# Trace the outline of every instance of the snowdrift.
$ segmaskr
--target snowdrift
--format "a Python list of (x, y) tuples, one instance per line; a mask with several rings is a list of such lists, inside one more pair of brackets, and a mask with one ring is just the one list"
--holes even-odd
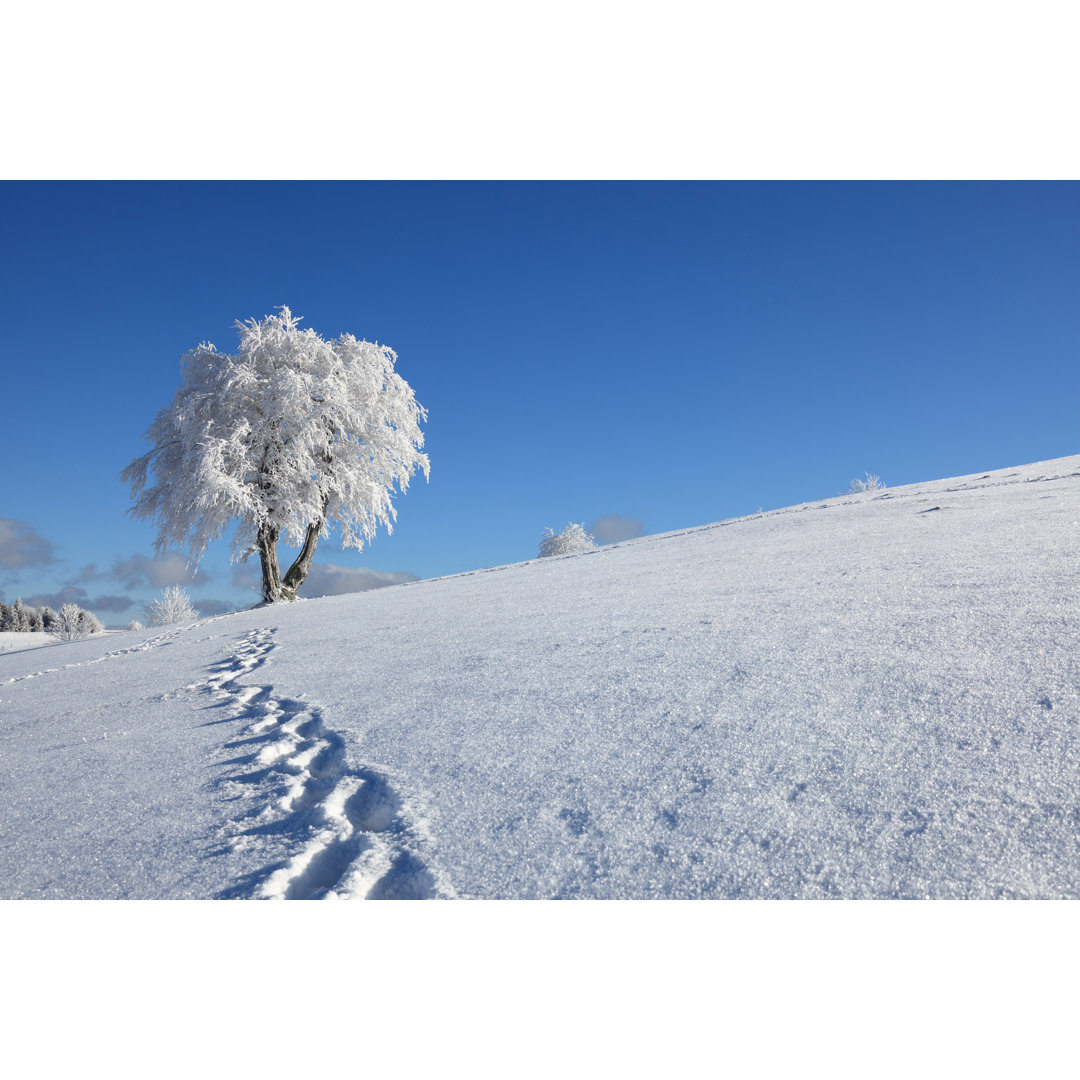
[(1080, 611), (1076, 583), (1080, 509), (1080, 456), (1027, 466), (831, 499), (576, 554), (27, 652), (0, 656), (0, 897), (528, 898), (887, 898), (1076, 897), (1080, 892)]

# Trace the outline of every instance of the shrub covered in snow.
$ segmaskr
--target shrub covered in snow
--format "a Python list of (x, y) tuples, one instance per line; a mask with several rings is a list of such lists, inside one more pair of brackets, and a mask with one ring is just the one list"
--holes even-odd
[(51, 631), (58, 641), (70, 641), (79, 640), (87, 637), (91, 634), (101, 632), (103, 627), (99, 620), (91, 613), (71, 603), (63, 605)]
[(593, 538), (584, 528), (582, 524), (569, 523), (562, 532), (556, 534), (549, 528), (545, 530), (541, 537), (539, 548), (539, 557), (548, 557), (596, 550), (597, 546)]
[(192, 605), (187, 593), (179, 584), (162, 589), (162, 597), (149, 603), (146, 613), (147, 623), (151, 626), (163, 626), (199, 618), (198, 613)]
[(133, 620), (127, 625), (127, 630), (131, 631), (135, 631), (144, 629), (143, 624), (137, 620)]
[(856, 478), (852, 480), (848, 491), (852, 493), (869, 492), (873, 492), (885, 489), (887, 485), (883, 482), (879, 476), (865, 473), (865, 479)]

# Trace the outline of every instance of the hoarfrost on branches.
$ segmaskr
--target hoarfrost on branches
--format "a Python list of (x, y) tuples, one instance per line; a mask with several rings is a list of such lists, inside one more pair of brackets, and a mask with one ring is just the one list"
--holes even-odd
[[(177, 585), (164, 588), (160, 598), (149, 603), (146, 612), (147, 624), (152, 627), (164, 626), (200, 618), (197, 610), (192, 606), (189, 596), (183, 588)], [(143, 628), (133, 626), (129, 628)]]
[(539, 557), (548, 557), (596, 550), (594, 539), (584, 528), (583, 524), (569, 523), (562, 532), (555, 534), (552, 529), (547, 528), (542, 535), (539, 547)]
[(91, 613), (80, 608), (76, 605), (70, 603), (62, 606), (51, 632), (58, 641), (71, 641), (80, 640), (87, 637), (93, 633), (101, 632), (103, 628), (99, 620)]
[(849, 489), (849, 493), (874, 492), (885, 489), (887, 485), (883, 482), (879, 476), (870, 474), (867, 472), (864, 479), (855, 478), (851, 482)]
[(8, 621), (10, 625), (6, 625), (5, 628), (15, 632), (31, 632), (31, 626), (30, 615), (20, 596), (16, 599), (15, 603), (10, 610), (10, 615)]
[[(211, 343), (203, 344), (184, 355), (182, 382), (171, 404), (161, 410), (146, 435), (153, 448), (122, 473), (132, 490), (132, 515), (158, 525), (157, 551), (186, 546), (195, 565), (209, 544), (224, 534), (234, 519), (233, 558), (242, 561), (257, 551), (262, 564), (262, 597), (265, 602), (293, 599), (309, 570), (318, 541), (334, 526), (340, 528), (343, 547), (362, 548), (382, 525), (390, 532), (397, 514), (390, 499), (396, 488), (404, 493), (415, 470), (430, 471), (419, 422), (428, 418), (406, 381), (393, 370), (397, 357), (392, 349), (345, 334), (329, 342), (310, 329), (302, 330), (287, 306), (277, 315), (235, 323), (240, 338), (238, 354), (220, 354)], [(283, 576), (277, 561), (278, 538), (302, 550)]]
[(57, 618), (56, 613), (46, 605), (39, 609), (24, 603), (19, 596), (10, 608), (0, 601), (0, 632), (46, 632), (52, 629)]

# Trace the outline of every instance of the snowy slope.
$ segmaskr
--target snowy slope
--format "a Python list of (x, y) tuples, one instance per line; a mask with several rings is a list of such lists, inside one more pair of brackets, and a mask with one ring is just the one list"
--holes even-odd
[(0, 657), (0, 897), (1074, 897), (1080, 895), (1080, 607), (1076, 584), (1080, 510), (1080, 456), (978, 475), (832, 499), (574, 555), (207, 620)]
[(44, 632), (1, 631), (0, 636), (0, 654), (21, 651), (49, 646), (56, 643), (52, 635)]

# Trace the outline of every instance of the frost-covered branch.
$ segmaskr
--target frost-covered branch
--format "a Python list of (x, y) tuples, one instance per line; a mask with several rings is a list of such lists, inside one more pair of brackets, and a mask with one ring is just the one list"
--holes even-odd
[(198, 619), (198, 613), (191, 603), (187, 592), (179, 585), (163, 588), (161, 597), (149, 603), (146, 611), (147, 625), (154, 627), (163, 626)]
[(879, 476), (870, 474), (867, 472), (864, 479), (855, 478), (851, 482), (849, 489), (849, 493), (874, 492), (885, 489), (887, 485), (883, 482)]
[(583, 524), (568, 523), (565, 529), (556, 535), (550, 527), (545, 530), (541, 537), (538, 554), (541, 558), (596, 550), (594, 539), (585, 529)]

